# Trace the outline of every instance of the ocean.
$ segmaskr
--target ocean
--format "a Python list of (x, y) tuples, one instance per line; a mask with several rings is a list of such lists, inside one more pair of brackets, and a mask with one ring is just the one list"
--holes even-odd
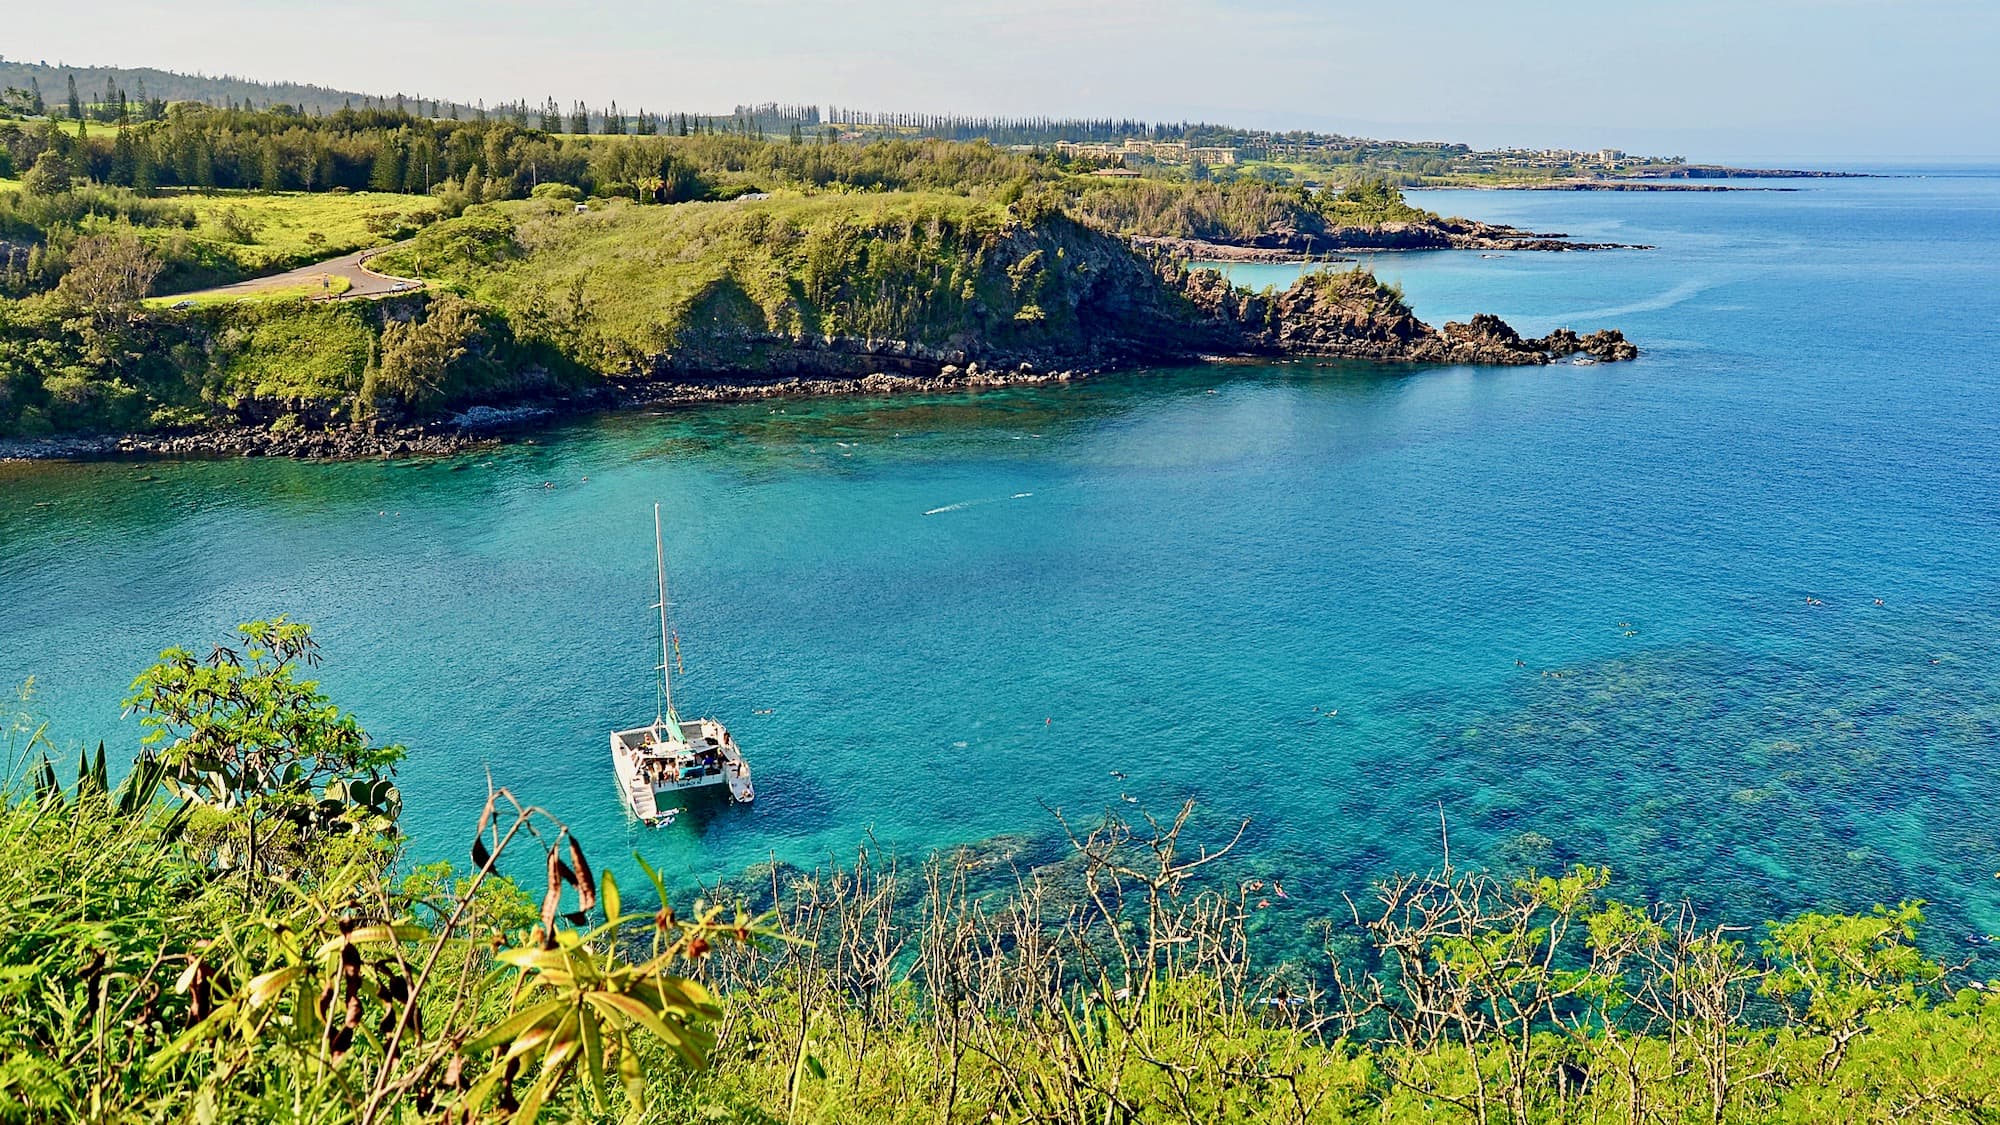
[[(26, 684), (56, 743), (128, 760), (140, 734), (118, 701), (161, 647), (214, 643), (236, 622), (283, 613), (316, 626), (325, 688), (378, 738), (410, 747), (401, 775), (410, 863), (463, 856), (490, 780), (570, 823), (598, 863), (637, 887), (636, 852), (687, 888), (773, 861), (812, 866), (871, 844), (911, 856), (966, 843), (1029, 862), (1062, 854), (1057, 820), (1197, 809), (1187, 842), (1225, 842), (1248, 819), (1229, 872), (1285, 881), (1290, 896), (1257, 919), (1271, 943), (1310, 948), (1313, 924), (1384, 873), (1436, 865), (1446, 823), (1454, 861), (1508, 871), (1608, 863), (1618, 895), (1693, 902), (1714, 919), (1750, 923), (1806, 910), (1927, 899), (1932, 944), (1964, 951), (2000, 920), (2000, 170), (1957, 168), (1736, 193), (1424, 192), (1421, 207), (1654, 251), (1379, 254), (1368, 260), (1432, 324), (1494, 311), (1527, 333), (1619, 327), (1645, 351), (1633, 364), (1480, 370), (1302, 362), (1131, 372), (1064, 386), (925, 397), (771, 402), (592, 417), (451, 461), (318, 464), (250, 460), (0, 466), (0, 686)], [(752, 808), (697, 807), (668, 829), (643, 829), (623, 813), (608, 765), (607, 732), (654, 716), (652, 504), (665, 512), (682, 713), (721, 716), (753, 760), (760, 797)], [(1243, 284), (1285, 284), (1298, 266), (1237, 266)]]

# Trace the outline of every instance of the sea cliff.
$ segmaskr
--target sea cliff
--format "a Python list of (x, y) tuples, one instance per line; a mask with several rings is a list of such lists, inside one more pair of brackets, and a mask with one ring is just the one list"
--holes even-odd
[[(1119, 237), (1033, 202), (1007, 207), (947, 195), (889, 193), (868, 197), (800, 197), (672, 207), (620, 204), (581, 215), (533, 201), (475, 208), (382, 257), (383, 268), (427, 276), (429, 292), (382, 301), (147, 311), (117, 325), (118, 346), (95, 397), (66, 398), (60, 380), (12, 389), (13, 438), (0, 457), (225, 454), (345, 457), (443, 452), (511, 425), (531, 425), (554, 414), (642, 403), (711, 401), (796, 394), (883, 394), (1041, 383), (1212, 357), (1333, 357), (1404, 364), (1538, 364), (1581, 352), (1608, 361), (1637, 353), (1617, 332), (1526, 339), (1493, 316), (1434, 329), (1365, 271), (1311, 272), (1284, 293), (1252, 294), (1175, 254)], [(105, 352), (99, 329), (57, 316), (36, 324), (50, 351)]]

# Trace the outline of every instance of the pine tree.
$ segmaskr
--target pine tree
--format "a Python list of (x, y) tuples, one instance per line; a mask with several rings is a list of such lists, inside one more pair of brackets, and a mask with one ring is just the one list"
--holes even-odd
[(157, 176), (151, 144), (135, 144), (132, 186), (135, 190), (143, 193), (152, 191), (157, 183)]
[(37, 116), (45, 115), (46, 107), (43, 95), (40, 89), (38, 79), (31, 76), (31, 114)]
[(81, 121), (83, 114), (82, 106), (74, 73), (68, 75), (67, 84), (67, 91), (68, 111), (71, 119)]
[(203, 136), (196, 139), (193, 149), (193, 174), (190, 178), (194, 186), (210, 190), (216, 186), (212, 155), (207, 139)]
[(278, 148), (274, 139), (266, 138), (262, 146), (259, 174), (259, 185), (262, 190), (269, 192), (281, 191), (283, 187), (283, 177)]
[(300, 161), (298, 175), (302, 189), (307, 192), (313, 191), (316, 186), (325, 186), (319, 175), (319, 158), (323, 148), (319, 137), (315, 133), (308, 142), (308, 146)]
[(586, 135), (590, 132), (589, 123), (589, 112), (582, 101), (577, 101), (573, 105), (569, 121), (571, 134)]
[(110, 178), (114, 185), (129, 187), (134, 186), (135, 173), (137, 161), (136, 147), (128, 130), (121, 128), (118, 132), (114, 144)]
[(432, 176), (435, 160), (434, 149), (429, 139), (421, 135), (409, 152), (403, 187), (404, 191), (413, 194), (421, 193), (428, 194), (432, 186)]
[(369, 187), (373, 190), (387, 192), (399, 192), (403, 185), (404, 175), (402, 145), (397, 139), (385, 140), (376, 154), (370, 176)]

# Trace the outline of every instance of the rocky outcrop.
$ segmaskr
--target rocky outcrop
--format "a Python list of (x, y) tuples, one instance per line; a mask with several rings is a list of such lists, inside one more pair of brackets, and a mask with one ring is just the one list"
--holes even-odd
[(1610, 180), (1599, 178), (1576, 178), (1545, 181), (1497, 184), (1452, 184), (1450, 188), (1458, 190), (1511, 191), (1534, 191), (1691, 192), (1704, 193), (1727, 192), (1797, 192), (1798, 188), (1747, 187), (1677, 182)]
[(990, 368), (974, 362), (962, 367), (951, 363), (928, 375), (896, 374), (879, 371), (855, 378), (793, 376), (775, 381), (742, 378), (689, 381), (634, 381), (620, 384), (618, 406), (652, 406), (752, 401), (779, 398), (935, 393), (1068, 383), (1102, 372), (1091, 370), (1040, 371), (1026, 364), (1010, 369)]
[(1390, 362), (1519, 366), (1538, 365), (1581, 354), (1603, 361), (1633, 360), (1639, 351), (1616, 330), (1603, 330), (1584, 336), (1564, 327), (1540, 339), (1525, 338), (1498, 317), (1482, 313), (1466, 324), (1452, 322), (1438, 330), (1416, 318), (1397, 292), (1363, 270), (1308, 273), (1283, 293), (1255, 294), (1232, 286), (1216, 271), (1187, 268), (1163, 262), (1160, 271), (1199, 309), (1215, 321), (1230, 324), (1240, 332), (1239, 350), (1252, 354), (1343, 358)]
[[(1145, 250), (1195, 260), (1212, 262), (1293, 263), (1300, 262), (1309, 256), (1301, 251), (1279, 247), (1233, 245), (1189, 238), (1136, 237), (1130, 241)], [(1355, 259), (1314, 254), (1309, 257), (1319, 261), (1346, 262)]]
[(0, 440), (0, 462), (27, 460), (89, 460), (121, 458), (266, 457), (325, 460), (356, 460), (380, 457), (449, 455), (483, 443), (487, 440), (451, 424), (386, 429), (343, 426), (275, 430), (257, 426), (238, 426), (189, 432), (117, 435), (84, 435), (26, 439)]
[(1577, 242), (1564, 233), (1539, 233), (1499, 224), (1491, 224), (1459, 218), (1445, 218), (1437, 221), (1434, 227), (1444, 235), (1452, 249), (1537, 251), (1650, 250), (1652, 246), (1640, 244)]
[[(1621, 331), (1614, 329), (1605, 329), (1581, 336), (1569, 328), (1560, 328), (1534, 343), (1554, 358), (1584, 355), (1605, 362), (1636, 360), (1639, 355), (1639, 348), (1627, 340)], [(1447, 324), (1447, 331), (1454, 326)]]
[(1798, 179), (1873, 178), (1872, 174), (1865, 173), (1816, 170), (1742, 168), (1716, 165), (1655, 165), (1637, 169), (1631, 174), (1637, 177), (1660, 179), (1728, 179), (1733, 178)]
[(631, 405), (736, 401), (802, 395), (882, 395), (1062, 383), (1100, 372), (1223, 357), (1322, 357), (1414, 364), (1534, 365), (1581, 354), (1600, 360), (1631, 359), (1638, 350), (1613, 330), (1584, 335), (1566, 329), (1530, 340), (1493, 315), (1436, 328), (1419, 320), (1397, 291), (1361, 269), (1310, 271), (1285, 291), (1256, 293), (1232, 286), (1214, 270), (1191, 268), (1186, 256), (1141, 246), (1061, 220), (1014, 224), (982, 244), (946, 304), (933, 297), (911, 302), (907, 339), (773, 332), (774, 319), (738, 291), (719, 287), (657, 354), (622, 351), (590, 381), (521, 377), (469, 382), (455, 398), (460, 414), (423, 426), (348, 425), (352, 412), (336, 402), (265, 402), (213, 430), (0, 443), (0, 459), (172, 456), (279, 456), (318, 459), (447, 454), (559, 415)]
[(1452, 217), (1408, 222), (1394, 221), (1362, 226), (1329, 226), (1317, 230), (1273, 229), (1245, 242), (1226, 243), (1184, 238), (1133, 238), (1135, 246), (1206, 261), (1298, 262), (1308, 260), (1350, 260), (1328, 256), (1352, 252), (1427, 250), (1534, 251), (1648, 250), (1654, 247), (1640, 244), (1578, 242), (1561, 233), (1543, 233)]

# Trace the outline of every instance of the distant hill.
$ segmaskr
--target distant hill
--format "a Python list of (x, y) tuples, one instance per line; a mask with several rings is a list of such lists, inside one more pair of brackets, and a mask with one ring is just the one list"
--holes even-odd
[[(1745, 174), (1732, 169), (1694, 170), (1680, 157), (1646, 157), (1609, 149), (1587, 152), (1548, 149), (1476, 151), (1469, 145), (1436, 141), (1384, 141), (1313, 131), (1279, 131), (1217, 124), (1126, 119), (969, 117), (923, 113), (887, 113), (832, 106), (767, 103), (735, 106), (729, 113), (660, 112), (661, 107), (591, 106), (549, 98), (484, 106), (485, 110), (554, 133), (613, 132), (665, 133), (714, 132), (799, 139), (825, 134), (847, 140), (903, 139), (984, 140), (1003, 146), (1054, 148), (1066, 157), (1093, 160), (1104, 166), (1177, 168), (1199, 177), (1232, 165), (1264, 165), (1251, 171), (1280, 182), (1327, 177), (1343, 183), (1365, 173), (1407, 184), (1481, 183), (1499, 185), (1569, 179), (1685, 178)], [(82, 105), (100, 121), (114, 120), (121, 99), (137, 106), (182, 101), (259, 109), (288, 104), (309, 114), (335, 112), (345, 107), (393, 109), (422, 117), (472, 118), (479, 108), (413, 91), (367, 93), (306, 84), (184, 74), (155, 68), (52, 65), (0, 57), (0, 118), (37, 115), (24, 91), (38, 90), (47, 113), (65, 117), (72, 78)]]
[[(333, 112), (348, 104), (355, 107), (380, 102), (393, 106), (403, 98), (414, 113), (420, 99), (427, 114), (435, 100), (438, 116), (448, 115), (453, 103), (445, 99), (419, 98), (413, 93), (380, 95), (291, 82), (263, 82), (231, 76), (189, 75), (148, 67), (73, 66), (0, 58), (0, 88), (38, 89), (52, 108), (65, 104), (69, 79), (74, 76), (81, 100), (87, 104), (103, 103), (108, 82), (137, 103), (153, 97), (167, 101), (193, 101), (216, 105), (250, 102), (258, 108), (285, 103), (309, 112)], [(460, 112), (470, 112), (472, 107), (459, 102)]]

